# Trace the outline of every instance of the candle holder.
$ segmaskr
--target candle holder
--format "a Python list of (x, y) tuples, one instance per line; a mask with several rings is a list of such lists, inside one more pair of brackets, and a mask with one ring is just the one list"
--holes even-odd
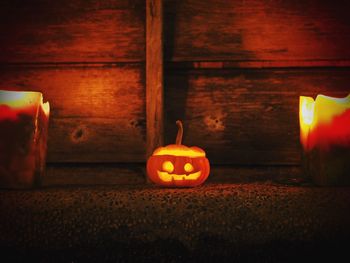
[(305, 174), (312, 179), (315, 184), (320, 185), (350, 185), (350, 95), (344, 98), (334, 98), (322, 95), (318, 95), (315, 101), (312, 97), (300, 97), (300, 138), (303, 149), (302, 161)]
[(40, 185), (41, 179), (44, 173), (45, 169), (47, 145), (48, 125), (50, 108), (48, 102), (43, 104), (43, 95), (39, 92), (0, 91), (0, 188), (29, 188)]

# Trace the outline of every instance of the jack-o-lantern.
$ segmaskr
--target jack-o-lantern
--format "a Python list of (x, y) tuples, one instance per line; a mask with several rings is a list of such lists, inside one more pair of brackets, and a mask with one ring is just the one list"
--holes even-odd
[(176, 144), (173, 144), (157, 148), (147, 162), (147, 174), (151, 181), (158, 185), (170, 187), (194, 187), (203, 183), (209, 175), (210, 169), (210, 165), (204, 151), (198, 147), (188, 147), (181, 144), (183, 132), (183, 127), (181, 121), (177, 121), (178, 131), (176, 139)]

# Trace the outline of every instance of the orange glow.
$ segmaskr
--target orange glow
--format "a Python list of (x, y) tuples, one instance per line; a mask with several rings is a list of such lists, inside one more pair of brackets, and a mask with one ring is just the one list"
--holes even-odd
[(315, 107), (314, 99), (310, 97), (305, 97), (301, 96), (300, 99), (300, 112), (301, 118), (303, 123), (307, 125), (311, 125), (313, 121), (314, 117), (314, 105)]
[(344, 98), (334, 98), (322, 95), (318, 95), (315, 101), (310, 97), (300, 97), (299, 115), (300, 121), (300, 136), (301, 142), (305, 150), (310, 150), (317, 146), (328, 149), (332, 145), (350, 145), (350, 94)]
[(0, 91), (0, 104), (2, 105), (6, 105), (12, 108), (22, 108), (30, 106), (39, 103), (41, 99), (42, 95), (41, 93), (37, 92), (27, 92), (7, 91)]
[(169, 161), (165, 161), (162, 166), (163, 170), (169, 173), (172, 173), (174, 170), (174, 165)]
[(315, 103), (313, 98), (301, 96), (300, 99), (299, 108), (299, 112), (300, 132), (300, 138), (303, 145), (306, 148), (308, 136), (310, 130), (313, 124), (314, 118), (314, 109)]
[(188, 147), (183, 145), (179, 145), (173, 144), (172, 145), (168, 145), (164, 147), (160, 147), (155, 150), (153, 154), (153, 156), (167, 155), (178, 156), (185, 156), (194, 158), (195, 157), (205, 157), (205, 152), (201, 149), (197, 147)]
[(190, 172), (192, 172), (194, 168), (193, 168), (192, 164), (188, 163), (187, 162), (184, 166), (184, 170), (189, 173)]
[(194, 187), (203, 183), (209, 175), (210, 169), (210, 165), (209, 161), (205, 156), (205, 152), (200, 148), (195, 146), (191, 147), (188, 147), (181, 144), (183, 133), (183, 127), (182, 122), (178, 120), (176, 123), (178, 127), (178, 131), (176, 139), (176, 144), (173, 144), (157, 148), (147, 160), (147, 174), (150, 180), (158, 185), (170, 187)]
[(197, 180), (200, 176), (201, 175), (201, 171), (189, 174), (170, 174), (166, 172), (164, 172), (158, 171), (158, 175), (160, 179), (164, 182), (181, 181), (192, 181)]
[(43, 103), (43, 98), (42, 93), (38, 92), (14, 91), (10, 91), (0, 90), (0, 120), (5, 119), (16, 120), (19, 113), (26, 113), (32, 115), (36, 114), (39, 106), (40, 106), (46, 116), (49, 117), (50, 107), (49, 102)]
[(48, 116), (49, 116), (50, 110), (50, 106), (49, 102), (45, 102), (47, 103), (42, 103), (42, 109), (45, 115)]

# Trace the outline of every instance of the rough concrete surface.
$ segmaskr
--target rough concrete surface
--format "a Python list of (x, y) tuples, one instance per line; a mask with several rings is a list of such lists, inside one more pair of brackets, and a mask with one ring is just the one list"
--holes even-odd
[(235, 261), (286, 262), (309, 258), (334, 258), (343, 254), (348, 255), (346, 251), (350, 234), (350, 188), (333, 188), (302, 186), (289, 186), (267, 183), (252, 183), (248, 184), (210, 184), (192, 189), (165, 189), (152, 186), (105, 186), (46, 188), (34, 190), (0, 190), (0, 244), (3, 255), (9, 261), (15, 261), (32, 259), (38, 262), (53, 262), (148, 261), (152, 260), (168, 262), (187, 261)]

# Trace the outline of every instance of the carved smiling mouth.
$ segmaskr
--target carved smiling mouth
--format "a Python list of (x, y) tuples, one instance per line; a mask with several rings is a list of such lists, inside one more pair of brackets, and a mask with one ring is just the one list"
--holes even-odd
[(191, 180), (196, 180), (200, 177), (201, 173), (201, 171), (195, 172), (196, 173), (186, 174), (170, 174), (166, 172), (157, 171), (158, 175), (162, 181), (169, 182), (173, 181)]

